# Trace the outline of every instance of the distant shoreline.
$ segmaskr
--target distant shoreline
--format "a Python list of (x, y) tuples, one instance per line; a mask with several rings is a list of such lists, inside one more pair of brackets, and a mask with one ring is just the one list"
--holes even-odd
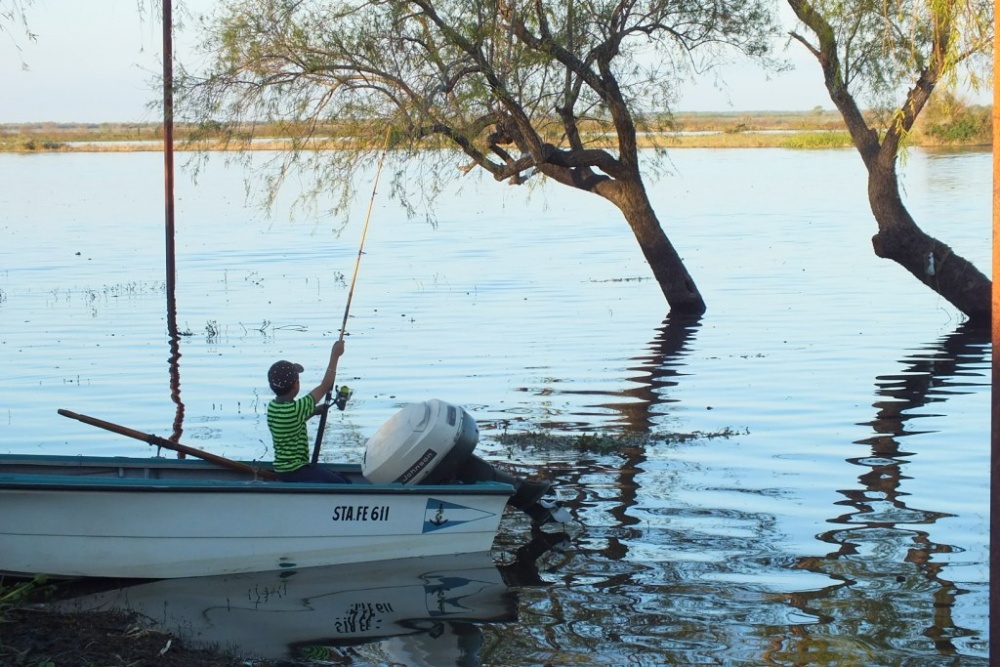
[[(640, 146), (671, 148), (745, 148), (768, 147), (797, 148), (844, 148), (854, 146), (838, 111), (818, 110), (799, 112), (689, 112), (676, 114), (667, 122), (658, 123), (654, 129), (640, 134)], [(160, 123), (79, 123), (34, 122), (0, 124), (0, 152), (21, 153), (96, 152), (162, 152), (163, 129)], [(247, 129), (238, 140), (226, 145), (221, 136), (193, 140), (195, 126), (178, 122), (174, 129), (175, 151), (282, 150), (291, 148), (291, 141), (282, 135), (278, 125), (262, 125)], [(358, 135), (347, 128), (331, 127), (326, 135), (315, 137), (306, 147), (314, 150), (337, 149), (359, 145)], [(943, 142), (917, 130), (910, 137), (912, 146), (953, 146), (967, 148), (991, 145), (983, 140)], [(595, 139), (594, 146), (602, 145), (599, 139)]]

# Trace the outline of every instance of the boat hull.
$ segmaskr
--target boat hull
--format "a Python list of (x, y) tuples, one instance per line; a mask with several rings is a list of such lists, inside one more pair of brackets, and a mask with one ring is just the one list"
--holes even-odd
[(346, 485), (274, 482), (256, 479), (200, 461), (152, 458), (0, 456), (0, 570), (20, 574), (42, 573), (58, 577), (174, 578), (230, 574), (487, 551), (491, 546), (512, 488), (505, 484), (489, 483), (407, 487), (400, 484), (369, 485), (352, 466), (337, 466), (358, 483)]

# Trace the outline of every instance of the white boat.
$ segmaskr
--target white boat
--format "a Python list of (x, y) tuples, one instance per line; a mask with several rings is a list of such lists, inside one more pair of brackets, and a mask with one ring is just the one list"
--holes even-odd
[[(542, 498), (550, 484), (518, 480), (470, 454), (479, 434), (466, 411), (435, 399), (403, 408), (402, 414), (423, 416), (403, 428), (395, 417), (389, 436), (376, 434), (367, 446), (369, 451), (400, 446), (399, 473), (373, 483), (358, 464), (324, 464), (351, 479), (351, 484), (277, 482), (269, 467), (212, 456), (207, 460), (187, 459), (0, 454), (0, 571), (23, 575), (45, 574), (55, 577), (171, 578), (209, 576), (489, 551), (507, 504), (527, 512), (537, 524), (560, 519), (560, 509)], [(67, 411), (59, 413), (160, 445), (167, 441)], [(420, 472), (435, 469), (432, 478), (415, 479), (413, 462), (403, 450), (420, 450)], [(210, 454), (172, 443), (165, 444), (200, 457)], [(437, 461), (447, 461), (450, 473), (435, 467)], [(465, 452), (459, 461), (451, 453), (458, 448)]]
[(43, 573), (54, 576), (162, 578), (203, 576), (484, 551), (490, 549), (513, 486), (497, 482), (418, 486), (366, 483), (358, 466), (332, 466), (352, 479), (353, 484), (288, 483), (259, 479), (200, 460), (186, 459), (0, 455), (0, 571), (25, 574)]

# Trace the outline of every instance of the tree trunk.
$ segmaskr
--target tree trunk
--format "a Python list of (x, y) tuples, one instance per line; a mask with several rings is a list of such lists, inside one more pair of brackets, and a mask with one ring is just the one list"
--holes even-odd
[(663, 230), (641, 183), (623, 184), (611, 201), (621, 210), (635, 237), (670, 307), (670, 313), (680, 316), (700, 316), (706, 311), (706, 305), (693, 279), (685, 267), (681, 258)]
[(633, 142), (629, 142), (633, 150), (622, 150), (623, 160), (609, 159), (599, 168), (607, 173), (613, 173), (614, 177), (603, 174), (595, 175), (589, 167), (577, 168), (568, 166), (565, 156), (552, 152), (548, 161), (538, 164), (539, 171), (556, 182), (606, 199), (618, 208), (629, 225), (651, 270), (669, 306), (669, 312), (679, 317), (698, 317), (705, 313), (706, 305), (694, 281), (661, 226), (647, 195), (637, 164), (638, 160)]
[(991, 314), (991, 281), (969, 261), (953, 252), (949, 246), (926, 234), (918, 227), (901, 201), (894, 164), (886, 167), (873, 160), (869, 165), (868, 193), (870, 205), (880, 231), (872, 237), (873, 248), (876, 255), (896, 262), (927, 286), (939, 294), (967, 316), (971, 324), (989, 324)]
[[(919, 72), (905, 102), (894, 116), (894, 122), (881, 133), (869, 126), (847, 86), (843, 67), (838, 54), (837, 38), (829, 22), (806, 0), (786, 0), (799, 19), (813, 31), (819, 41), (818, 48), (794, 32), (791, 36), (802, 42), (818, 60), (823, 70), (825, 84), (832, 100), (842, 115), (853, 142), (860, 154), (868, 172), (868, 199), (879, 230), (872, 240), (875, 255), (896, 262), (966, 315), (972, 325), (989, 325), (991, 321), (992, 289), (991, 281), (968, 261), (954, 253), (950, 247), (923, 232), (917, 225), (902, 202), (899, 190), (896, 166), (902, 140), (930, 97), (945, 65), (940, 58), (931, 58)], [(937, 54), (946, 53), (952, 24), (945, 24), (944, 29), (935, 33)]]

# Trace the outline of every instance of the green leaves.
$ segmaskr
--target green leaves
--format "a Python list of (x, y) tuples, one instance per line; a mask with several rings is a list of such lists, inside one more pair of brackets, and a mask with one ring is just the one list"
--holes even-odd
[(894, 109), (900, 106), (899, 101), (919, 79), (956, 84), (963, 76), (978, 82), (991, 67), (993, 0), (864, 0), (846, 3), (838, 0), (788, 1), (821, 42), (829, 39), (819, 22), (807, 17), (820, 16), (832, 30), (840, 63), (839, 76), (850, 92), (862, 104), (869, 107)]
[[(497, 179), (520, 178), (546, 162), (544, 146), (577, 152), (596, 140), (611, 141), (620, 154), (635, 153), (635, 116), (667, 110), (680, 79), (690, 69), (704, 69), (724, 47), (759, 58), (768, 54), (777, 27), (768, 2), (641, 0), (578, 0), (529, 3), (509, 1), (438, 0), (327, 2), (320, 0), (228, 0), (219, 18), (207, 25), (203, 46), (210, 63), (205, 72), (180, 76), (180, 109), (202, 123), (221, 120), (231, 125), (282, 121), (316, 129), (323, 123), (365, 128), (361, 139), (373, 148), (385, 123), (392, 123), (414, 149), (435, 137), (459, 149)], [(583, 153), (575, 163), (598, 164)], [(705, 52), (695, 64), (694, 53)]]

